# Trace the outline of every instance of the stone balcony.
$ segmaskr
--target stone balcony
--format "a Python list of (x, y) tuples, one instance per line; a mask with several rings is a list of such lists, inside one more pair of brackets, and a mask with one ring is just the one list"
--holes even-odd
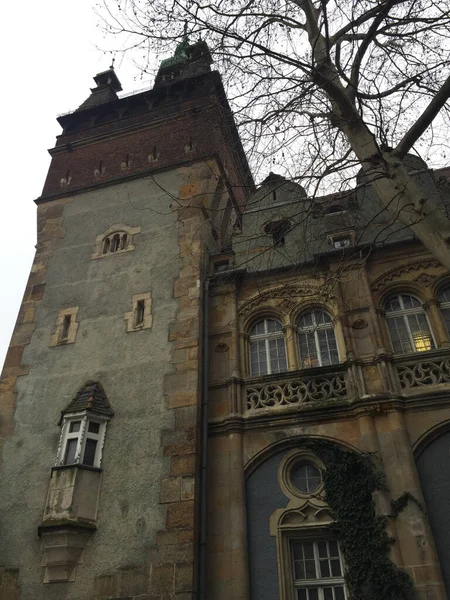
[(346, 364), (309, 369), (300, 371), (281, 373), (258, 378), (246, 379), (244, 386), (244, 406), (247, 414), (255, 414), (260, 411), (264, 412), (269, 409), (283, 409), (290, 407), (297, 409), (334, 404), (347, 400), (354, 395), (350, 372)]
[(395, 369), (398, 377), (399, 391), (404, 395), (426, 393), (450, 390), (450, 350), (446, 349), (440, 349), (419, 353), (411, 354), (396, 358), (394, 360)]

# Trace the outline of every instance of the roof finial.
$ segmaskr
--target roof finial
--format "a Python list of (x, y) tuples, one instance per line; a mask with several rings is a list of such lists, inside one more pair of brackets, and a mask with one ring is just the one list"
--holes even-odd
[(109, 68), (112, 70), (114, 70), (115, 57), (113, 57), (112, 60), (112, 62)]
[(184, 42), (188, 42), (188, 24), (187, 20), (185, 20), (184, 25), (184, 29), (183, 40)]

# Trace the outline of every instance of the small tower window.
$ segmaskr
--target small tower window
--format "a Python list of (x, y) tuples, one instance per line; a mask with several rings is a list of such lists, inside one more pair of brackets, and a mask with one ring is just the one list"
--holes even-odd
[(127, 332), (144, 330), (152, 327), (152, 316), (151, 312), (152, 304), (152, 296), (151, 292), (143, 293), (132, 295), (132, 309), (125, 314), (125, 320), (127, 323)]
[(61, 342), (66, 341), (67, 341), (69, 334), (72, 317), (73, 316), (69, 314), (64, 316), (63, 324), (61, 334)]
[(354, 235), (351, 231), (347, 233), (341, 233), (335, 234), (328, 236), (328, 241), (332, 248), (337, 249), (344, 249), (352, 246), (354, 242), (353, 237), (354, 239)]
[(145, 300), (141, 299), (142, 300), (138, 300), (136, 306), (135, 327), (141, 326), (144, 322), (145, 314)]
[(77, 320), (78, 307), (73, 307), (69, 308), (65, 308), (60, 310), (57, 317), (55, 330), (51, 338), (50, 343), (51, 347), (62, 345), (70, 344), (75, 342), (79, 324)]
[(122, 223), (113, 225), (106, 231), (96, 237), (96, 249), (91, 258), (95, 259), (107, 256), (111, 254), (134, 250), (135, 246), (133, 243), (133, 236), (141, 231), (141, 227), (131, 227)]
[(104, 239), (103, 246), (103, 254), (113, 253), (117, 252), (121, 250), (127, 250), (129, 242), (129, 236), (124, 232), (116, 232), (108, 236)]

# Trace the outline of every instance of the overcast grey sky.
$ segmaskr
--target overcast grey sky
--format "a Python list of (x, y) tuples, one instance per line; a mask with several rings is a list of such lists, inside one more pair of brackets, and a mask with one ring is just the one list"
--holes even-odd
[[(103, 46), (103, 39), (93, 10), (94, 0), (23, 0), (2, 5), (3, 25), (1, 39), (1, 72), (3, 91), (0, 101), (2, 113), (2, 141), (1, 156), (3, 193), (0, 198), (0, 217), (2, 240), (0, 254), (0, 371), (7, 350), (33, 258), (36, 239), (36, 204), (32, 201), (41, 194), (50, 159), (47, 149), (52, 147), (60, 128), (56, 120), (56, 115), (75, 109), (89, 94), (89, 88), (94, 85), (92, 78), (96, 73), (106, 69), (111, 63), (111, 55), (105, 55), (95, 46)], [(145, 87), (134, 67), (117, 56), (116, 68), (125, 93)]]

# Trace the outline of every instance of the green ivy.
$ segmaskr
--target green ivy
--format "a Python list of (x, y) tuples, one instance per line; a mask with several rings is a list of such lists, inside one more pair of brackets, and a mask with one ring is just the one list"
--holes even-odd
[[(350, 600), (413, 600), (416, 596), (412, 581), (405, 572), (392, 563), (389, 556), (391, 544), (395, 541), (388, 536), (386, 529), (387, 517), (377, 516), (372, 494), (378, 490), (386, 490), (384, 479), (381, 473), (375, 469), (371, 456), (367, 454), (359, 454), (343, 449), (332, 443), (322, 440), (307, 443), (308, 448), (316, 454), (327, 466), (323, 476), (326, 499), (333, 513), (334, 520), (329, 529), (339, 538), (346, 564), (346, 579)], [(400, 512), (413, 497), (409, 494), (404, 495), (393, 504), (393, 517)]]

